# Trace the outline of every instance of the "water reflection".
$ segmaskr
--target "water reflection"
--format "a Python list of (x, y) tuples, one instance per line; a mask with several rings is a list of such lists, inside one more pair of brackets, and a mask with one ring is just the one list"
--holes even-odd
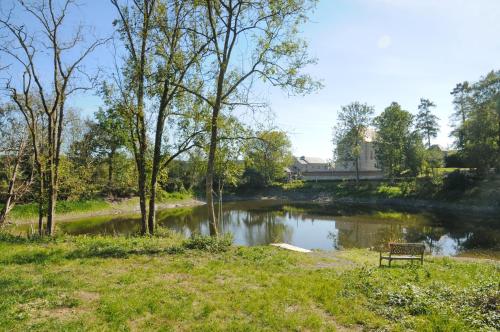
[[(499, 250), (499, 222), (493, 218), (466, 218), (436, 213), (415, 213), (342, 205), (294, 204), (277, 201), (230, 202), (223, 206), (219, 228), (222, 233), (233, 233), (237, 245), (263, 245), (275, 242), (284, 242), (311, 249), (369, 248), (391, 241), (424, 242), (433, 255), (454, 255), (464, 250), (477, 248)], [(130, 234), (138, 231), (138, 217), (112, 217), (106, 216), (59, 224), (61, 231), (73, 234)], [(159, 224), (188, 236), (193, 233), (210, 234), (210, 228), (205, 206), (187, 208), (159, 211), (158, 216)]]

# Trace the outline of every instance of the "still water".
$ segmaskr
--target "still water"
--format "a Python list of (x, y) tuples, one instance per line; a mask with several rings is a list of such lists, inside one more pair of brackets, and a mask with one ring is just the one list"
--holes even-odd
[[(308, 249), (322, 249), (326, 250), (348, 248), (369, 248), (388, 241), (397, 240), (408, 242), (423, 242), (433, 255), (454, 255), (470, 249), (492, 250), (496, 251), (500, 250), (500, 221), (495, 217), (482, 217), (460, 216), (435, 212), (409, 212), (386, 209), (377, 209), (348, 205), (329, 205), (302, 203), (294, 203), (270, 200), (264, 201), (230, 202), (223, 205), (219, 228), (220, 232), (233, 234), (235, 244), (252, 246), (269, 244), (275, 242), (284, 242)], [(71, 234), (131, 234), (138, 231), (138, 220), (136, 216), (105, 216), (58, 223), (59, 231)], [(194, 233), (209, 234), (209, 225), (205, 205), (193, 208), (168, 209), (158, 212), (158, 224), (189, 236)]]

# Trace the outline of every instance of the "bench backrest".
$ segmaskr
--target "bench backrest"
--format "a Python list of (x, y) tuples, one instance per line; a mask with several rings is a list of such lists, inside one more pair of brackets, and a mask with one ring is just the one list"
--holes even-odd
[(423, 254), (425, 250), (425, 245), (421, 243), (389, 243), (390, 254), (403, 255), (423, 255)]

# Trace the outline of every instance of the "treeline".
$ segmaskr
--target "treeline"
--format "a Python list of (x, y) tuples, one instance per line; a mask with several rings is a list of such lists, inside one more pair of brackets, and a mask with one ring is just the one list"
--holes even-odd
[(476, 176), (483, 177), (492, 172), (500, 170), (500, 71), (492, 71), (478, 81), (473, 83), (465, 82), (458, 84), (451, 93), (454, 99), (455, 110), (451, 119), (454, 129), (451, 134), (454, 139), (454, 150), (444, 152), (436, 145), (432, 145), (431, 140), (436, 137), (439, 131), (438, 118), (434, 113), (436, 105), (428, 99), (421, 99), (418, 110), (415, 115), (401, 107), (398, 103), (394, 102), (379, 115), (374, 118), (374, 107), (356, 102), (341, 108), (337, 122), (334, 132), (334, 146), (336, 162), (353, 165), (359, 178), (359, 163), (363, 143), (369, 127), (374, 129), (373, 142), (377, 167), (381, 169), (390, 180), (415, 177), (421, 174), (436, 175), (434, 170), (445, 165), (452, 167), (470, 168)]
[[(246, 124), (242, 115), (254, 115), (266, 106), (253, 94), (256, 81), (267, 83), (293, 94), (305, 94), (319, 88), (320, 84), (301, 72), (304, 67), (315, 62), (308, 56), (306, 44), (300, 37), (299, 29), (316, 3), (312, 0), (231, 0), (182, 1), (176, 0), (108, 1), (116, 16), (109, 22), (116, 29), (113, 37), (95, 38), (88, 25), (74, 23), (76, 2), (69, 0), (56, 1), (40, 0), (29, 2), (14, 0), (15, 6), (0, 17), (2, 69), (4, 100), (2, 108), (2, 173), (5, 190), (1, 224), (14, 203), (24, 198), (38, 202), (38, 233), (52, 235), (55, 229), (55, 207), (58, 199), (78, 198), (103, 192), (122, 195), (132, 193), (139, 195), (142, 234), (155, 232), (155, 204), (160, 188), (166, 186), (180, 163), (187, 165), (187, 177), (203, 174), (205, 194), (207, 200), (212, 234), (217, 234), (216, 212), (214, 208), (214, 195), (223, 191), (224, 186), (241, 180), (242, 170), (264, 182), (272, 181), (288, 156), (289, 142), (283, 133), (262, 129), (258, 123)], [(95, 121), (82, 121), (80, 117), (71, 118), (71, 99), (82, 92), (98, 93), (106, 106), (95, 115)], [(101, 53), (104, 45), (113, 46), (113, 63), (107, 64), (108, 72), (99, 66), (96, 51)], [(195, 185), (194, 180), (182, 187)]]

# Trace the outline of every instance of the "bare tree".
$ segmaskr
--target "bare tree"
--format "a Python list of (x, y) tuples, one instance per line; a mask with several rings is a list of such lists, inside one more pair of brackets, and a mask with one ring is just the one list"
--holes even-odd
[[(31, 187), (33, 180), (33, 165), (26, 169), (22, 165), (29, 159), (29, 134), (27, 129), (22, 120), (17, 116), (14, 108), (7, 104), (5, 107), (0, 107), (0, 164), (8, 182), (3, 209), (0, 210), (0, 228), (5, 222), (8, 214), (15, 205), (18, 199), (25, 195)], [(22, 174), (27, 172), (29, 174)]]
[[(107, 41), (103, 39), (94, 39), (89, 42), (85, 42), (85, 37), (90, 35), (82, 25), (76, 26), (73, 33), (67, 38), (68, 32), (63, 31), (70, 9), (77, 4), (72, 0), (57, 1), (47, 0), (40, 0), (32, 2), (17, 0), (15, 6), (16, 12), (12, 10), (0, 19), (0, 25), (8, 36), (1, 47), (1, 51), (11, 57), (16, 63), (15, 68), (21, 68), (12, 75), (14, 82), (22, 82), (21, 88), (9, 83), (6, 88), (10, 93), (11, 98), (18, 106), (20, 110), (26, 117), (32, 139), (37, 144), (44, 139), (38, 136), (39, 132), (35, 130), (33, 117), (36, 112), (32, 103), (34, 97), (40, 101), (40, 106), (44, 115), (45, 135), (47, 147), (43, 152), (43, 156), (38, 155), (38, 164), (43, 159), (46, 164), (45, 170), (38, 166), (41, 179), (46, 176), (47, 198), (47, 221), (46, 234), (53, 235), (55, 228), (55, 207), (57, 199), (59, 180), (59, 167), (66, 106), (69, 98), (75, 93), (91, 89), (96, 78), (88, 75), (83, 67), (84, 62), (95, 49)], [(15, 20), (13, 16), (17, 12), (17, 8), (33, 20), (29, 23), (35, 25), (34, 32), (30, 31), (26, 25)], [(47, 70), (44, 65), (47, 60), (51, 62), (50, 75), (46, 74)], [(39, 215), (40, 225), (43, 218)], [(41, 180), (39, 187), (44, 187)]]

